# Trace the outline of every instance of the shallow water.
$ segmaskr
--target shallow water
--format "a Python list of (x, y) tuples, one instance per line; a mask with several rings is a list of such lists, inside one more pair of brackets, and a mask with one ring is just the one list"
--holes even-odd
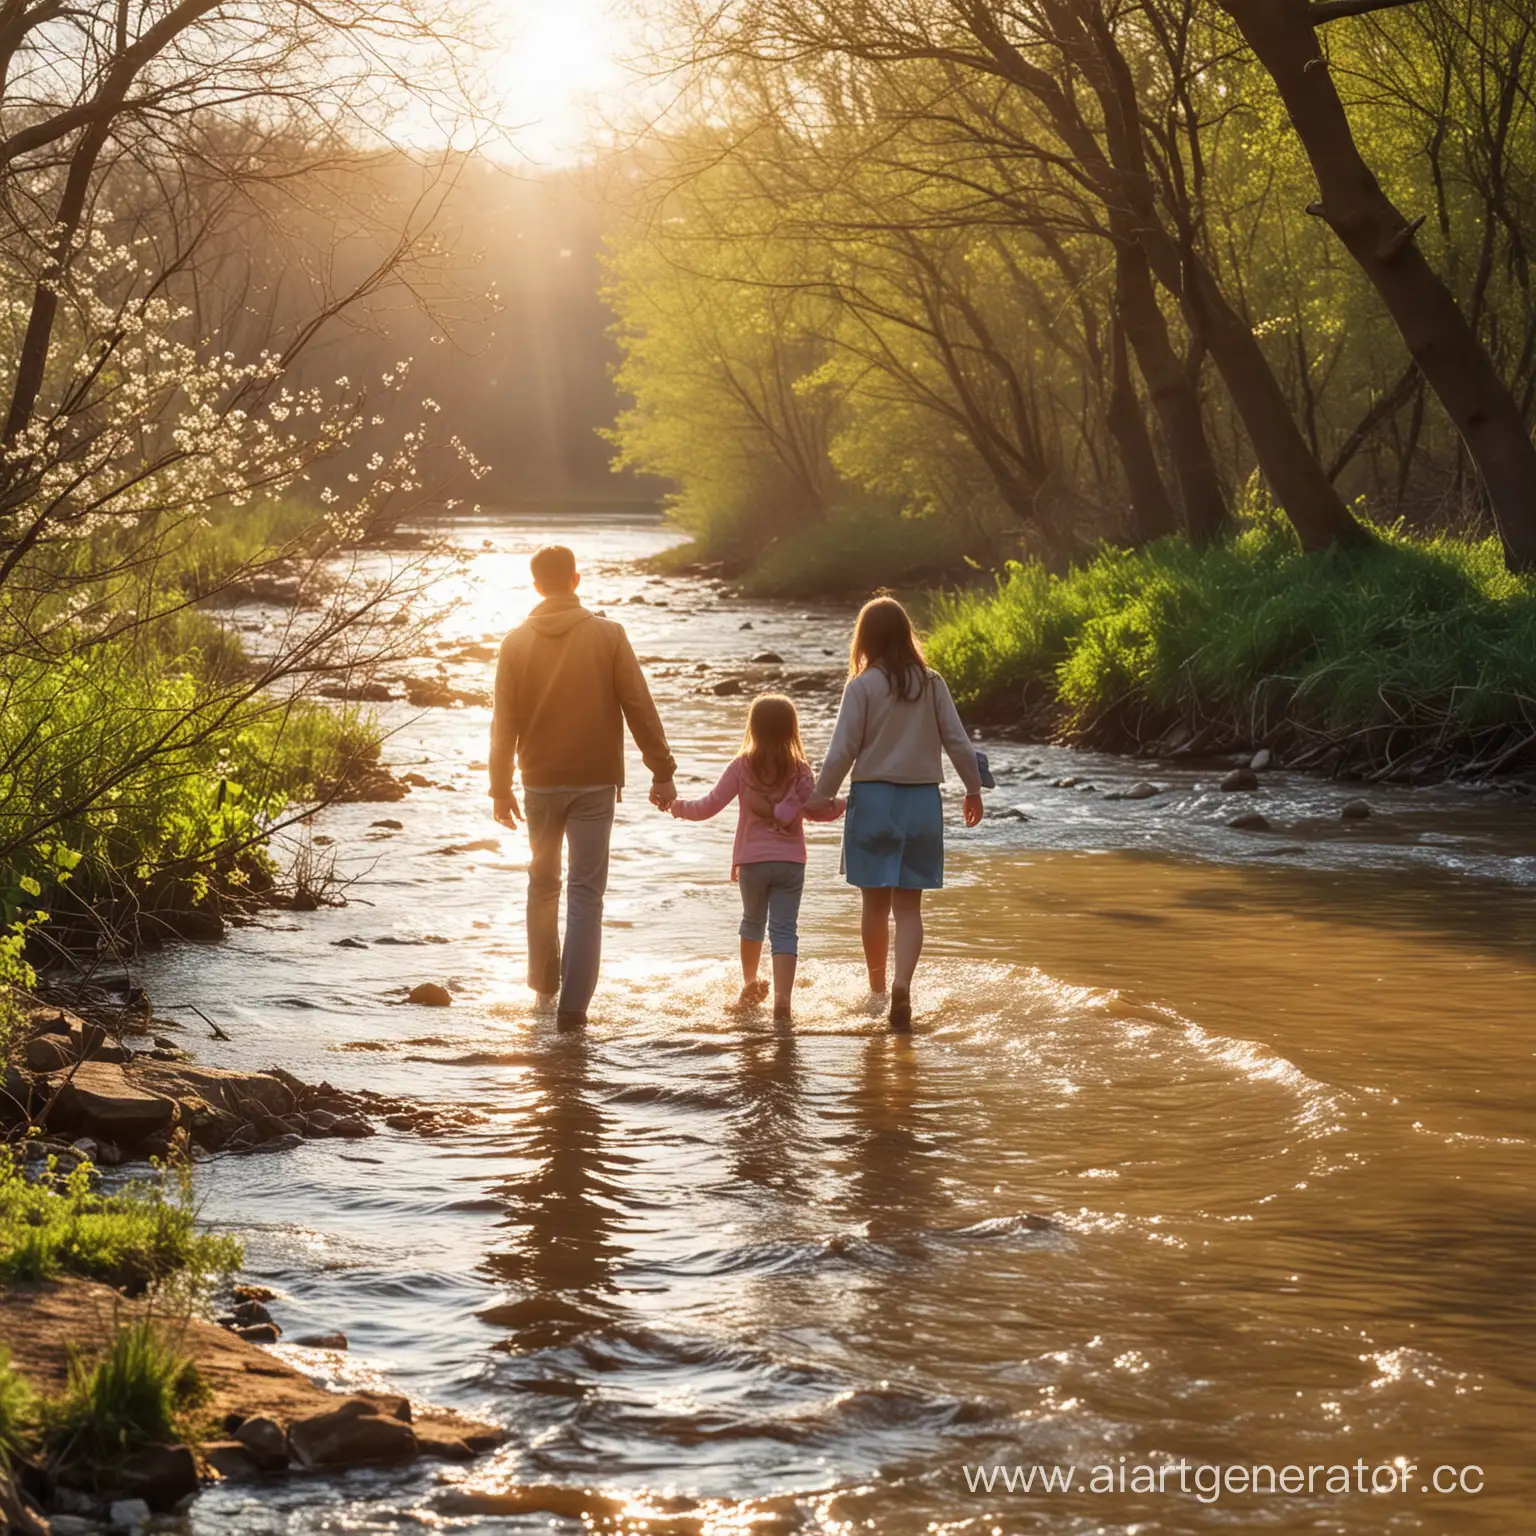
[[(1359, 790), (1271, 774), (1259, 796), (1220, 794), (1220, 765), (1180, 769), (990, 742), (1000, 782), (984, 826), (967, 834), (951, 806), (950, 888), (932, 903), (914, 1039), (893, 1040), (865, 1004), (855, 901), (837, 876), (836, 829), (813, 829), (796, 1027), (729, 1017), (738, 908), (729, 877), (730, 818), (690, 827), (652, 812), (636, 761), (616, 832), (604, 982), (586, 1039), (559, 1038), (522, 989), (522, 839), (490, 823), (481, 770), (489, 712), (394, 707), (390, 760), (435, 782), (398, 805), (336, 807), (315, 820), (356, 882), (343, 909), (269, 918), (214, 947), (183, 947), (146, 960), (143, 981), (206, 1062), (262, 1066), (476, 1108), (482, 1123), (434, 1141), (404, 1134), (205, 1160), (197, 1172), (207, 1218), (239, 1233), (288, 1330), (344, 1328), (349, 1355), (284, 1351), (329, 1380), (376, 1383), (505, 1422), (509, 1446), (472, 1466), (208, 1492), (189, 1519), (192, 1532), (647, 1530), (651, 1532), (1507, 1532), (1528, 1528), (1535, 1389), (1531, 1019), (1536, 998), (1536, 819), (1525, 801), (1464, 790), (1368, 791), (1376, 816), (1341, 824), (1337, 808)], [(837, 666), (845, 610), (744, 603), (698, 581), (647, 579), (632, 563), (672, 537), (641, 521), (560, 521), (584, 559), (588, 602), (621, 613), (649, 670), (691, 794), (713, 779), (738, 737), (745, 702), (702, 693), (716, 670), (772, 649), (796, 672)], [(1044, 1464), (1135, 1469), (1139, 1465), (1373, 1465), (1402, 1457), (1419, 1467), (1404, 1493), (1201, 1494), (1165, 1472), (1165, 1493), (971, 1491), (966, 1468)], [(439, 634), (444, 651), (497, 640), (530, 604), (524, 562), (550, 526), (508, 519), (458, 530), (478, 558), (438, 588), (463, 600)], [(1474, 1465), (1481, 1495), (1421, 1493), (1435, 1467)], [(405, 1007), (402, 991), (421, 979), (450, 982), (451, 1010)], [(825, 744), (835, 692), (803, 700), (812, 754)], [(1257, 801), (1280, 831), (1240, 834), (1224, 822)], [(491, 662), (451, 661), (458, 686), (489, 687)], [(1150, 802), (1104, 798), (1143, 777), (1166, 789)], [(216, 1017), (233, 1041), (207, 1042), (190, 1004)]]

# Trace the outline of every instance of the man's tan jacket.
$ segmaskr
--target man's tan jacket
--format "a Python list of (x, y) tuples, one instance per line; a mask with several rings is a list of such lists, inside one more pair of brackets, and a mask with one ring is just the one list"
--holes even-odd
[(575, 593), (547, 597), (503, 642), (498, 660), (489, 763), (491, 795), (499, 799), (511, 796), (514, 765), (518, 766), (525, 788), (624, 785), (623, 725), (626, 721), (647, 766), (656, 780), (672, 779), (676, 766), (641, 668), (622, 626), (585, 610)]

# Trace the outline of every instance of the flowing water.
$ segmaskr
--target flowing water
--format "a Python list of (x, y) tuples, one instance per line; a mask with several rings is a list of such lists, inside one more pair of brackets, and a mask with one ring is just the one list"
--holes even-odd
[[(198, 1057), (473, 1107), (479, 1123), (435, 1140), (404, 1133), (204, 1160), (196, 1176), (208, 1219), (239, 1234), (287, 1329), (343, 1328), (350, 1353), (283, 1352), (328, 1381), (387, 1386), (505, 1423), (508, 1446), (475, 1464), (207, 1492), (189, 1517), (192, 1532), (446, 1531), (853, 1532), (1512, 1532), (1530, 1529), (1536, 1396), (1532, 1029), (1536, 1008), (1536, 815), (1517, 797), (1457, 789), (1370, 792), (1372, 819), (1340, 822), (1345, 787), (1271, 773), (1258, 797), (1220, 794), (1221, 766), (1170, 768), (996, 742), (989, 820), (967, 834), (950, 804), (949, 889), (932, 899), (913, 1038), (893, 1039), (866, 1003), (854, 897), (837, 875), (836, 829), (813, 828), (795, 1027), (731, 1017), (738, 906), (729, 875), (732, 817), (688, 826), (651, 811), (637, 760), (616, 828), (603, 983), (586, 1038), (559, 1037), (522, 987), (523, 839), (491, 824), (483, 777), (488, 711), (395, 706), (389, 760), (432, 781), (400, 804), (338, 806), (314, 823), (355, 883), (346, 906), (242, 927), (219, 946), (170, 949), (143, 965), (158, 1011), (186, 1020)], [(648, 669), (691, 794), (711, 780), (738, 741), (745, 702), (704, 690), (770, 649), (794, 672), (836, 668), (849, 612), (745, 602), (706, 582), (649, 578), (636, 563), (673, 537), (656, 524), (610, 518), (557, 524), (584, 559), (588, 603), (621, 614)], [(456, 686), (489, 687), (492, 646), (531, 604), (525, 558), (552, 526), (509, 518), (457, 530), (473, 561), (444, 567), (435, 595), (462, 600), (434, 638)], [(1245, 1493), (1189, 1468), (1374, 1466), (1411, 1462), (1405, 1491)], [(972, 1487), (978, 1468), (1077, 1467), (1074, 1492)], [(824, 747), (836, 693), (822, 688), (802, 700), (812, 755)], [(401, 1003), (420, 980), (450, 983), (449, 1010)], [(1256, 800), (1280, 831), (1236, 833), (1225, 822)], [(1431, 1491), (1439, 1466), (1457, 1468), (1481, 1493)], [(1105, 797), (1148, 775), (1166, 791), (1148, 802)], [(194, 1003), (234, 1038), (203, 1042)], [(1083, 1488), (1108, 1467), (1111, 1491)]]

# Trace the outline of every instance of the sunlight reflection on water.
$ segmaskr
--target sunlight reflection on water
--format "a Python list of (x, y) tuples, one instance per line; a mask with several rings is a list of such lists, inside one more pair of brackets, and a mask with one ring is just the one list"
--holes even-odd
[[(951, 829), (951, 887), (932, 904), (915, 1039), (893, 1040), (865, 999), (854, 906), (837, 876), (836, 829), (813, 829), (796, 1028), (728, 1017), (737, 900), (729, 879), (730, 819), (687, 828), (649, 811), (636, 762), (616, 835), (603, 987), (587, 1039), (559, 1038), (522, 988), (521, 839), (491, 825), (483, 790), (487, 711), (385, 705), (392, 761), (431, 780), (398, 806), (336, 806), (317, 821), (357, 880), (347, 906), (238, 930), (224, 944), (151, 957), (144, 977), (162, 1013), (199, 1003), (235, 1037), (198, 1055), (473, 1107), (484, 1121), (429, 1142), (400, 1133), (200, 1164), (206, 1216), (240, 1233), (287, 1329), (343, 1328), (353, 1349), (314, 1368), (502, 1420), (513, 1432), (507, 1448), (477, 1465), (208, 1492), (189, 1518), (194, 1532), (634, 1530), (665, 1531), (1440, 1531), (1434, 1505), (1311, 1498), (1264, 1504), (970, 1494), (962, 1464), (1175, 1457), (1230, 1461), (1410, 1456), (1488, 1464), (1490, 1494), (1458, 1505), (1456, 1530), (1511, 1531), (1530, 1457), (1532, 1284), (1528, 999), (1536, 994), (1535, 835), (1527, 809), (1458, 791), (1376, 792), (1378, 819), (1341, 828), (1342, 787), (1267, 775), (1262, 799), (1282, 838), (1233, 833), (1210, 766), (1156, 767), (1157, 801), (1105, 802), (1102, 791), (1153, 774), (1149, 765), (996, 742), (994, 812), (1021, 804), (1030, 818)], [(588, 601), (622, 618), (649, 666), (689, 792), (711, 780), (738, 741), (745, 700), (703, 693), (720, 669), (768, 681), (748, 658), (772, 649), (792, 675), (836, 671), (848, 609), (749, 603), (694, 581), (650, 579), (632, 563), (674, 537), (643, 521), (577, 520), (559, 528), (583, 556)], [(435, 595), (461, 598), (433, 652), (454, 687), (489, 687), (487, 651), (529, 606), (525, 559), (550, 526), (509, 520), (461, 528), (464, 544), (495, 543)], [(813, 753), (825, 742), (836, 689), (799, 690)], [(409, 1009), (400, 999), (424, 978), (453, 987), (451, 1010)], [(1048, 787), (1077, 774), (1099, 791)]]

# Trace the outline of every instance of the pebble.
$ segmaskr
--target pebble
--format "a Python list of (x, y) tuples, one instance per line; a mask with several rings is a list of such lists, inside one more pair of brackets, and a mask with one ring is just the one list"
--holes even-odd
[(1371, 805), (1363, 799), (1354, 799), (1345, 803), (1341, 808), (1339, 814), (1341, 820), (1363, 820), (1368, 818), (1373, 814)]
[(1220, 783), (1220, 789), (1225, 792), (1253, 791), (1259, 787), (1259, 781), (1253, 769), (1249, 767), (1239, 767), (1227, 775)]

